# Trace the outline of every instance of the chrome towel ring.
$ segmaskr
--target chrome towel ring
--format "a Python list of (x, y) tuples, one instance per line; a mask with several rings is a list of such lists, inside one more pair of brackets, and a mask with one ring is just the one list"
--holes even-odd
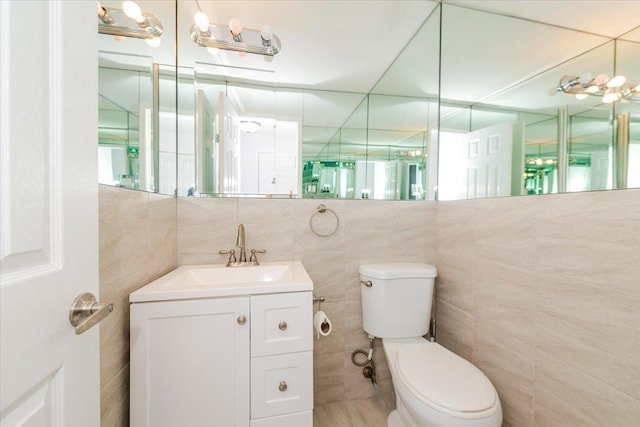
[[(339, 225), (339, 219), (336, 213), (332, 209), (326, 208), (325, 204), (320, 204), (310, 218), (309, 223), (311, 231), (316, 235), (320, 237), (327, 237), (331, 236), (337, 232)], [(334, 215), (335, 219), (335, 224), (333, 227), (333, 231), (327, 233), (319, 232), (314, 226), (314, 217), (319, 213), (324, 213), (328, 211)]]

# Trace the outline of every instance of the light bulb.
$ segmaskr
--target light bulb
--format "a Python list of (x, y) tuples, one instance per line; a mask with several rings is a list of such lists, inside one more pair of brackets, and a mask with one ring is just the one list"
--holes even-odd
[(595, 85), (591, 85), (584, 90), (589, 93), (594, 93), (598, 92), (599, 88), (599, 87)]
[(617, 101), (619, 98), (619, 94), (616, 92), (608, 92), (603, 96), (602, 101), (604, 103), (611, 103)]
[(593, 83), (598, 86), (605, 84), (608, 80), (608, 76), (605, 74), (599, 74), (593, 81)]
[(622, 86), (626, 82), (626, 78), (622, 75), (618, 75), (613, 78), (609, 81), (607, 83), (607, 87), (612, 88), (617, 88)]
[(209, 31), (209, 27), (210, 21), (208, 17), (205, 13), (201, 12), (199, 12), (195, 14), (194, 19), (195, 23), (198, 27), (201, 32), (207, 32)]
[(547, 164), (549, 164), (549, 165), (554, 163), (554, 160), (552, 159), (548, 159), (544, 162)]
[(273, 33), (272, 28), (266, 25), (262, 27), (261, 31), (261, 35), (262, 39), (266, 41), (270, 41), (271, 40), (273, 36)]
[(576, 94), (576, 99), (581, 100), (587, 99), (590, 96), (587, 94)]
[(232, 18), (229, 22), (229, 26), (231, 33), (235, 36), (236, 36), (240, 35), (243, 29), (243, 28), (242, 24), (240, 20), (236, 18)]
[(219, 48), (211, 47), (206, 47), (207, 51), (212, 55), (218, 55), (220, 53), (220, 49)]
[(161, 42), (160, 38), (156, 37), (152, 37), (154, 38), (150, 38), (146, 39), (146, 43), (150, 46), (154, 48), (160, 46)]
[(588, 84), (589, 83), (593, 80), (593, 77), (591, 73), (586, 73), (579, 76), (579, 82), (584, 85)]
[(636, 86), (634, 90), (636, 92), (640, 92), (640, 84)]
[(142, 18), (143, 20), (142, 12), (139, 6), (133, 1), (123, 1), (122, 8), (126, 16), (139, 22)]
[(539, 158), (535, 160), (535, 164), (538, 165), (542, 165), (543, 163), (542, 159), (540, 158)]
[(100, 18), (102, 18), (106, 16), (107, 15), (107, 11), (106, 10), (100, 3), (101, 2), (97, 2), (97, 13)]

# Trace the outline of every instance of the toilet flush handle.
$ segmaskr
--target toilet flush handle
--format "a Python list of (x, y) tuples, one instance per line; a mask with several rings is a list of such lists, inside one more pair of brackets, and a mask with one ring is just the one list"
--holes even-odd
[(364, 281), (360, 280), (360, 284), (366, 286), (366, 287), (371, 288), (372, 286), (372, 282), (368, 280), (369, 281)]

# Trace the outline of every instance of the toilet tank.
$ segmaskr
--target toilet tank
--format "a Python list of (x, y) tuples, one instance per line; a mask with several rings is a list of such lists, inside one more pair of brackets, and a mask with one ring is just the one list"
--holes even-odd
[(363, 265), (359, 267), (360, 279), (364, 283), (371, 282), (371, 287), (361, 283), (361, 290), (363, 318), (363, 329), (370, 335), (380, 338), (402, 338), (417, 337), (427, 334), (429, 326), (435, 277), (437, 276), (436, 268), (430, 264), (416, 263), (381, 263)]

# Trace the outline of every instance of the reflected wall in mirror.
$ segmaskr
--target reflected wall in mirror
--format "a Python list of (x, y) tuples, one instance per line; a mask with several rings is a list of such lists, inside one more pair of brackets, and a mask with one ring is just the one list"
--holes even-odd
[[(301, 144), (301, 92), (277, 90), (271, 85), (233, 83), (223, 76), (231, 72), (242, 72), (244, 76), (250, 71), (206, 64), (196, 63), (194, 75), (194, 114), (195, 132), (193, 165), (180, 173), (182, 175), (191, 175), (193, 184), (186, 192), (178, 191), (180, 195), (218, 196), (253, 195), (271, 196), (276, 195), (299, 195), (301, 186), (300, 162)], [(252, 70), (252, 74), (264, 74), (265, 83), (274, 75), (266, 71)], [(288, 107), (286, 112), (278, 109), (279, 101), (286, 97)]]
[[(174, 52), (175, 40), (175, 1), (137, 1), (144, 14), (153, 16), (153, 25), (160, 24), (163, 30), (154, 30), (148, 40), (143, 38), (148, 31), (140, 30), (140, 26), (122, 12), (122, 1), (102, 1), (100, 5), (108, 15), (116, 19), (118, 25), (105, 29), (105, 18), (98, 15), (99, 31), (98, 45), (99, 49), (99, 183), (166, 194), (175, 194), (177, 186), (176, 151), (176, 77)], [(125, 25), (129, 30), (121, 30)]]
[[(460, 2), (464, 4), (443, 4), (440, 135), (439, 200), (598, 190), (640, 186), (635, 175), (640, 168), (638, 129), (640, 125), (640, 105), (638, 101), (622, 99), (607, 103), (602, 96), (564, 94), (558, 82), (566, 75), (590, 82), (605, 73), (611, 81), (615, 75), (623, 75), (631, 82), (640, 82), (640, 59), (638, 29), (631, 31), (621, 23), (620, 29), (609, 29), (609, 36), (574, 30), (510, 16), (471, 9), (476, 3)], [(495, 27), (501, 31), (485, 31)]]
[(102, 54), (99, 69), (99, 151), (99, 183), (138, 189), (149, 189), (152, 184), (147, 168), (151, 155), (151, 111), (153, 103), (152, 88), (153, 84), (152, 73), (152, 59), (148, 57), (132, 57), (128, 55)]
[[(255, 2), (178, 2), (178, 39), (181, 67), (193, 69), (193, 115), (195, 123), (192, 164), (179, 169), (179, 181), (193, 180), (193, 186), (178, 191), (179, 195), (285, 197), (410, 200), (426, 198), (428, 193), (428, 150), (437, 120), (439, 19), (437, 2), (375, 2), (366, 5), (367, 20), (353, 19), (363, 13), (361, 2), (275, 2), (257, 6)], [(226, 23), (232, 18), (240, 18), (247, 29), (268, 24), (282, 41), (282, 50), (272, 58), (230, 51), (206, 49), (193, 42), (189, 32), (196, 12), (205, 12), (211, 22)], [(416, 52), (411, 73), (400, 71), (401, 80), (382, 82), (381, 77), (411, 41), (419, 38), (429, 51)], [(406, 77), (428, 70), (415, 92), (406, 88)], [(400, 19), (404, 26), (383, 25), (390, 15)], [(370, 30), (375, 23), (380, 24), (376, 43), (371, 43)], [(251, 134), (240, 129), (242, 124), (257, 123), (258, 129)], [(324, 34), (322, 43), (315, 43), (310, 34)], [(327, 21), (340, 32), (326, 31)], [(309, 19), (289, 20), (291, 15)], [(395, 92), (404, 85), (405, 93)]]

